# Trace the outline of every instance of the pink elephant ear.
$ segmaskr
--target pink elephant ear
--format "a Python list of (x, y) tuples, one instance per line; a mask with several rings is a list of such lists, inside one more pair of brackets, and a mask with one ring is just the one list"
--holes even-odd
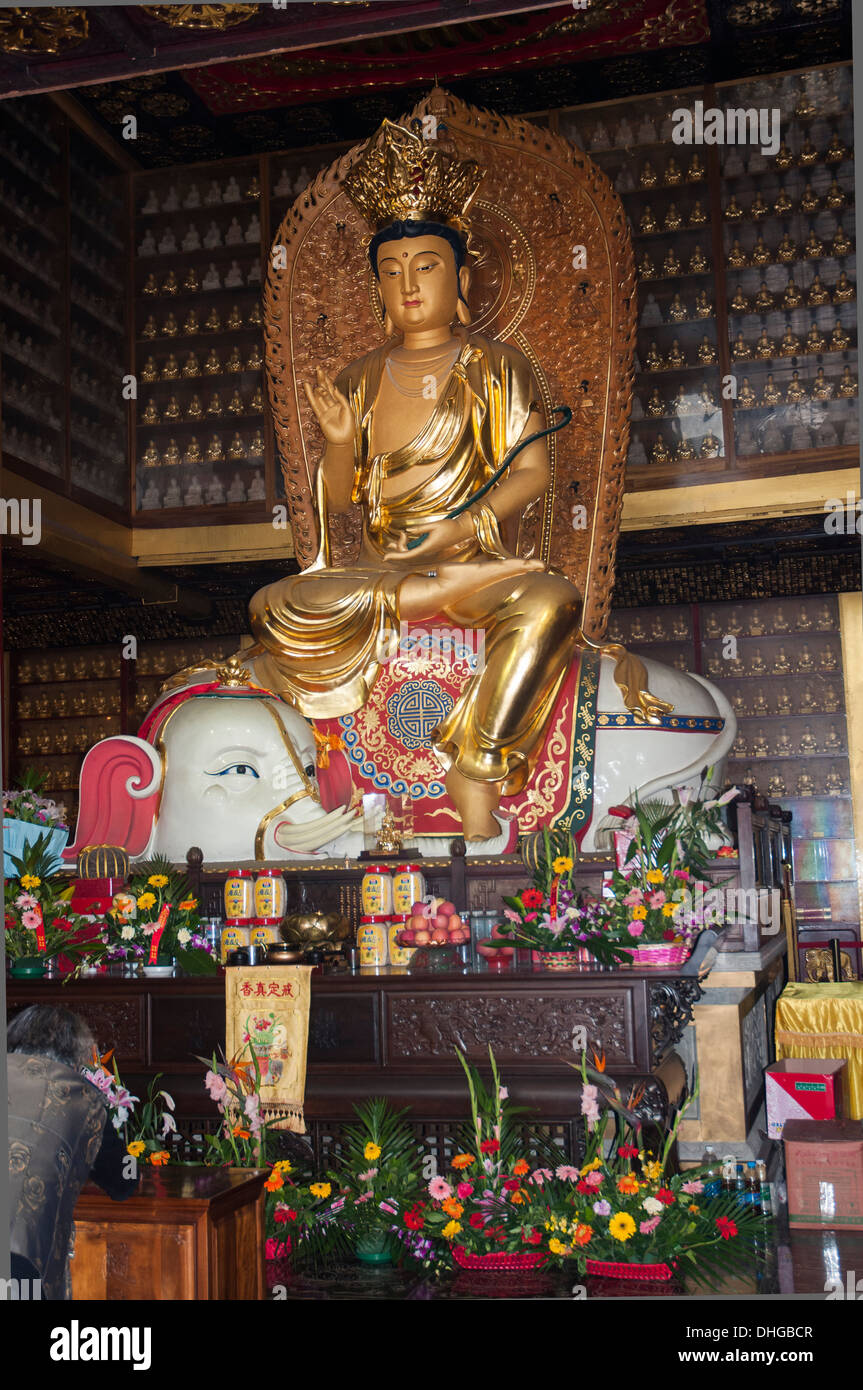
[(323, 807), (326, 812), (349, 806), (354, 790), (349, 761), (343, 751), (337, 749), (329, 751), (328, 766), (317, 768), (317, 778)]
[(82, 764), (79, 785), (79, 810), (74, 843), (63, 850), (62, 859), (73, 862), (82, 848), (96, 844), (108, 844), (125, 848), (131, 856), (142, 854), (149, 842), (160, 799), (162, 772), (161, 760), (151, 745), (134, 736), (117, 736), (102, 741), (89, 750)]

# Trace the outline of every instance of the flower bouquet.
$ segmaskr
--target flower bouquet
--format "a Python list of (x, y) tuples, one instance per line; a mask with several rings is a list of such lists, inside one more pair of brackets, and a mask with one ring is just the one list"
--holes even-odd
[(536, 855), (534, 886), (523, 889), (517, 896), (505, 898), (505, 923), (496, 929), (499, 937), (536, 951), (545, 968), (569, 970), (588, 967), (597, 960), (608, 966), (629, 957), (617, 939), (613, 920), (605, 904), (578, 890), (573, 881), (575, 846), (569, 831), (550, 831), (546, 828)]
[[(225, 1060), (198, 1058), (208, 1069), (204, 1084), (223, 1119), (217, 1132), (205, 1136), (206, 1149), (203, 1158), (204, 1163), (213, 1166), (234, 1166), (239, 1168), (258, 1169), (267, 1166), (276, 1141), (273, 1132), (273, 1121), (264, 1120), (260, 1112), (261, 1073), (256, 1054), (250, 1045), (229, 1061)], [(247, 1049), (250, 1060), (242, 1060)]]
[(122, 1135), (128, 1155), (143, 1165), (164, 1166), (174, 1156), (166, 1144), (177, 1144), (181, 1141), (173, 1115), (175, 1107), (173, 1097), (166, 1091), (157, 1088), (161, 1074), (156, 1075), (150, 1083), (147, 1099), (138, 1111), (139, 1098), (131, 1094), (121, 1081), (115, 1058), (110, 1071), (107, 1063), (113, 1059), (113, 1050), (102, 1057), (94, 1050), (92, 1067), (82, 1073), (102, 1093), (114, 1127)]
[(674, 966), (686, 961), (698, 936), (705, 927), (719, 928), (725, 925), (721, 890), (702, 877), (712, 853), (711, 843), (721, 832), (721, 808), (739, 794), (734, 787), (715, 800), (697, 801), (689, 789), (673, 789), (673, 802), (633, 800), (632, 806), (610, 808), (625, 823), (615, 836), (617, 864), (611, 879), (607, 905), (618, 943), (631, 943), (629, 954), (633, 965)]
[(128, 891), (115, 896), (111, 910), (104, 919), (104, 934), (109, 951), (114, 957), (137, 958), (144, 961), (144, 968), (169, 973), (175, 961), (187, 974), (216, 974), (218, 964), (201, 929), (198, 904), (185, 877), (177, 873), (164, 858), (158, 857), (146, 863), (130, 881)]
[(73, 967), (71, 974), (76, 975), (104, 953), (102, 940), (82, 940), (79, 934), (89, 926), (85, 920), (70, 911), (69, 902), (73, 889), (55, 873), (60, 864), (48, 835), (41, 835), (26, 846), (21, 856), (10, 856), (12, 875), (5, 879), (4, 895), (6, 956), (12, 961), (12, 975), (23, 978), (37, 978), (43, 975), (49, 962), (62, 954), (70, 959)]
[(14, 875), (13, 856), (21, 856), (28, 845), (42, 835), (55, 856), (59, 856), (68, 839), (65, 806), (42, 795), (46, 779), (46, 774), (27, 769), (21, 779), (21, 787), (3, 791), (4, 841), (4, 873), (8, 878)]
[[(537, 1195), (535, 1177), (527, 1183), (527, 1204), (532, 1217), (543, 1229), (549, 1257), (558, 1262), (575, 1260), (581, 1272), (620, 1278), (666, 1280), (686, 1274), (696, 1283), (715, 1286), (734, 1269), (752, 1260), (752, 1241), (763, 1220), (753, 1209), (741, 1206), (734, 1194), (720, 1195), (712, 1192), (707, 1173), (699, 1168), (672, 1174), (669, 1161), (681, 1120), (698, 1093), (697, 1084), (668, 1127), (659, 1154), (646, 1151), (637, 1114), (638, 1092), (631, 1092), (625, 1100), (616, 1084), (604, 1075), (604, 1062), (595, 1058), (598, 1069), (589, 1068), (582, 1057), (581, 1111), (585, 1126), (585, 1162), (579, 1167), (561, 1167), (549, 1174)], [(609, 1142), (601, 1105), (614, 1115), (614, 1132)]]

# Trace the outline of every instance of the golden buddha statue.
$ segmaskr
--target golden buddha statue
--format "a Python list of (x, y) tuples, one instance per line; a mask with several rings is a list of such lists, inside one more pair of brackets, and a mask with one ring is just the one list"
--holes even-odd
[(658, 231), (658, 226), (650, 204), (646, 204), (639, 220), (639, 232), (642, 234), (649, 234)]
[(802, 302), (802, 293), (794, 281), (793, 276), (790, 276), (783, 290), (782, 307), (787, 310), (789, 310), (799, 307)]
[(261, 307), (259, 301), (255, 301), (250, 311), (246, 322), (248, 326), (262, 326), (263, 320)]
[(792, 201), (784, 187), (781, 187), (778, 195), (773, 205), (773, 212), (778, 216), (785, 216), (789, 214), (793, 207)]
[(679, 369), (686, 366), (686, 358), (680, 347), (679, 339), (674, 338), (666, 360), (666, 367), (669, 369)]
[(696, 352), (698, 362), (703, 365), (709, 365), (716, 362), (716, 350), (714, 344), (711, 343), (707, 335), (703, 335)]
[(155, 467), (159, 466), (160, 460), (159, 452), (154, 440), (150, 439), (141, 457), (141, 465), (144, 467)]
[(759, 190), (749, 208), (749, 216), (754, 219), (758, 220), (768, 215), (770, 211)]
[(818, 163), (818, 152), (811, 139), (807, 136), (798, 156), (798, 163), (800, 167), (807, 167)]
[(839, 303), (850, 302), (856, 298), (856, 285), (848, 279), (847, 271), (841, 270), (832, 298), (834, 303)]
[(759, 233), (751, 254), (751, 261), (753, 265), (766, 265), (773, 259), (773, 255), (763, 236)]
[(238, 390), (234, 390), (228, 403), (227, 408), (228, 412), (236, 416), (242, 415), (245, 408), (241, 397)]
[(731, 311), (737, 314), (745, 314), (749, 312), (750, 308), (750, 303), (743, 291), (742, 286), (738, 284), (734, 295), (730, 302), (730, 307)]
[(799, 207), (801, 211), (807, 214), (811, 214), (815, 212), (820, 205), (820, 198), (812, 188), (811, 183), (807, 182), (803, 193), (800, 198)]
[(648, 279), (657, 277), (654, 262), (646, 250), (638, 263), (638, 273), (641, 279)]
[(785, 142), (783, 141), (775, 157), (775, 163), (777, 168), (784, 171), (794, 166), (795, 162), (795, 157)]
[(842, 257), (848, 254), (852, 248), (852, 244), (841, 225), (840, 225), (835, 232), (831, 242), (831, 255), (838, 257)]
[[(850, 338), (838, 317), (831, 334), (830, 345), (830, 351), (842, 351), (848, 348), (850, 342)], [(839, 394), (845, 394), (841, 390)]]
[(728, 203), (723, 212), (724, 219), (735, 221), (740, 220), (744, 217), (744, 211), (737, 202), (736, 197), (732, 194)]
[(234, 304), (229, 312), (226, 322), (226, 328), (233, 331), (243, 327), (243, 322), (242, 315), (238, 305)]
[(805, 342), (805, 352), (808, 354), (818, 354), (825, 350), (826, 342), (825, 338), (818, 327), (816, 322), (812, 321)]
[(713, 305), (706, 290), (701, 290), (697, 292), (695, 302), (695, 318), (702, 319), (712, 317), (713, 313)]
[(837, 395), (840, 397), (849, 398), (857, 395), (858, 384), (857, 379), (853, 377), (849, 365), (843, 368), (842, 376), (837, 387)]
[(849, 152), (840, 139), (838, 133), (834, 131), (824, 154), (824, 163), (828, 165), (839, 165), (848, 157)]
[(655, 341), (650, 342), (645, 358), (645, 368), (649, 371), (657, 371), (664, 370), (665, 366), (665, 360), (659, 352)]
[(158, 379), (158, 370), (154, 358), (150, 355), (146, 360), (140, 374), (142, 381), (149, 384)]
[(681, 299), (679, 293), (675, 293), (669, 306), (667, 313), (667, 317), (670, 322), (680, 322), (685, 321), (688, 317), (688, 311), (686, 306)]
[(185, 415), (187, 419), (194, 420), (198, 420), (202, 419), (204, 413), (202, 403), (198, 394), (194, 392), (186, 407)]
[(645, 415), (649, 418), (657, 418), (662, 416), (666, 413), (664, 403), (660, 397), (658, 389), (654, 388), (647, 402), (645, 409)]
[(224, 413), (224, 409), (221, 400), (219, 391), (215, 391), (211, 394), (206, 413), (210, 417), (218, 419), (222, 417)]
[(166, 448), (161, 462), (166, 466), (178, 466), (181, 462), (180, 452), (175, 439), (171, 438)]
[(673, 156), (669, 159), (664, 171), (663, 180), (664, 184), (668, 186), (677, 186), (683, 182), (683, 173)]
[(826, 401), (832, 399), (834, 394), (834, 389), (832, 384), (829, 379), (825, 376), (823, 367), (818, 367), (815, 379), (812, 385), (811, 395), (813, 400), (820, 401)]
[(662, 272), (664, 276), (670, 277), (677, 276), (681, 271), (681, 263), (676, 253), (672, 247), (669, 247), (663, 259)]
[(757, 397), (749, 382), (749, 377), (744, 377), (738, 396), (737, 403), (740, 408), (745, 409), (751, 409), (757, 405)]
[(189, 464), (199, 464), (203, 462), (199, 442), (197, 437), (193, 436), (187, 445), (184, 456), (184, 463)]
[(205, 361), (204, 366), (204, 373), (210, 375), (216, 375), (221, 373), (222, 369), (220, 360), (215, 348), (211, 348)]
[(201, 374), (201, 370), (197, 356), (193, 351), (187, 357), (182, 369), (182, 375), (186, 378), (194, 378)]
[(244, 370), (242, 359), (238, 348), (235, 344), (224, 364), (224, 371), (228, 373), (238, 373)]
[(752, 355), (757, 359), (768, 360), (772, 358), (776, 352), (776, 346), (774, 341), (770, 339), (766, 328), (762, 328), (754, 347)]
[(695, 450), (690, 439), (684, 438), (677, 443), (674, 453), (674, 463), (682, 462), (694, 460), (696, 456)]
[(794, 262), (797, 258), (798, 253), (796, 245), (792, 240), (788, 232), (785, 232), (779, 242), (776, 253), (776, 259), (781, 262), (786, 263)]
[(699, 243), (696, 245), (690, 258), (688, 268), (689, 272), (694, 274), (707, 272), (708, 268), (708, 261)]
[(263, 414), (264, 410), (264, 401), (262, 388), (259, 384), (255, 388), (250, 398), (246, 409), (248, 414)]
[(149, 314), (142, 330), (142, 336), (146, 339), (152, 339), (156, 337), (158, 333), (158, 329), (154, 317)]
[(162, 334), (169, 337), (176, 336), (179, 330), (177, 322), (173, 312), (170, 312), (161, 329)]
[(218, 433), (214, 433), (206, 446), (205, 455), (206, 460), (210, 462), (221, 462), (224, 458), (224, 453), (221, 438)]
[(145, 424), (159, 424), (161, 418), (155, 400), (151, 398), (147, 403), (141, 416), (141, 422)]
[(702, 439), (700, 449), (700, 456), (704, 458), (711, 458), (720, 456), (722, 446), (720, 440), (711, 432), (709, 431)]
[(785, 356), (791, 356), (799, 354), (800, 346), (798, 337), (792, 331), (790, 324), (787, 325), (779, 346), (779, 354)]
[(235, 432), (229, 445), (228, 450), (228, 458), (235, 461), (246, 459), (246, 450), (239, 432)]
[[(485, 631), (485, 663), (431, 734), (431, 744), (446, 769), (446, 785), (468, 840), (485, 840), (500, 833), (493, 813), (501, 796), (523, 788), (541, 747), (551, 710), (578, 647), (582, 597), (570, 582), (538, 561), (511, 555), (501, 539), (501, 526), (543, 495), (549, 483), (548, 451), (541, 437), (540, 391), (529, 362), (515, 346), (469, 333), (471, 267), (463, 220), (483, 177), (480, 167), (429, 148), (405, 130), (386, 121), (343, 181), (343, 190), (374, 231), (367, 251), (384, 307), (388, 340), (332, 377), (320, 367), (305, 392), (326, 446), (315, 482), (320, 541), (318, 556), (308, 569), (270, 584), (253, 598), (250, 608), (256, 646), (242, 656), (255, 681), (287, 698), (307, 717), (343, 716), (365, 704), (380, 671), (380, 640), (398, 632), (400, 624), (445, 615), (455, 625)], [(346, 512), (360, 507), (364, 531), (358, 562), (347, 569), (330, 567), (328, 511)], [(517, 444), (525, 445), (487, 497), (471, 501)], [(425, 174), (419, 185), (412, 172), (420, 162)]]
[(807, 302), (810, 306), (817, 307), (829, 302), (830, 298), (830, 293), (823, 284), (818, 273), (816, 273), (810, 286), (807, 296)]
[(847, 196), (834, 176), (825, 198), (825, 206), (832, 211), (838, 211), (844, 208), (847, 203)]
[(734, 268), (744, 267), (750, 263), (747, 254), (740, 245), (739, 241), (736, 237), (732, 243), (731, 248), (727, 256), (727, 261), (728, 265)]
[(768, 312), (775, 307), (775, 298), (767, 286), (766, 281), (762, 280), (754, 302), (757, 311), (763, 313)]
[(263, 361), (260, 345), (256, 342), (252, 347), (246, 362), (246, 368), (249, 370), (258, 370), (262, 367)]
[(672, 461), (670, 452), (662, 435), (659, 435), (656, 440), (651, 450), (650, 457), (650, 463), (657, 465), (665, 465)]
[(815, 259), (820, 258), (823, 254), (823, 243), (816, 234), (814, 228), (810, 227), (806, 240), (803, 247), (803, 254), (806, 259)]
[(196, 310), (190, 309), (184, 321), (182, 332), (184, 336), (194, 336), (200, 332), (198, 317)]
[(203, 325), (205, 331), (210, 332), (219, 332), (221, 328), (221, 319), (217, 309), (212, 307)]
[(697, 226), (702, 225), (707, 222), (707, 214), (700, 200), (696, 199), (694, 204), (689, 214), (688, 222), (689, 226)]
[(736, 338), (732, 344), (731, 355), (734, 360), (747, 360), (751, 358), (751, 350), (750, 346), (744, 339), (742, 332), (739, 332)]
[(176, 356), (172, 353), (170, 353), (162, 369), (161, 378), (165, 380), (174, 380), (179, 377), (180, 371)]
[(795, 370), (792, 374), (792, 379), (786, 390), (785, 398), (786, 404), (800, 404), (804, 402), (808, 399), (808, 394), (806, 389), (799, 377), (799, 371)]
[(699, 403), (705, 414), (709, 414), (717, 408), (715, 399), (711, 390), (706, 382), (702, 382), (698, 395)]
[(678, 416), (682, 416), (691, 413), (693, 408), (690, 402), (688, 393), (685, 386), (681, 384), (678, 388), (673, 399), (669, 404), (670, 412)]
[(158, 284), (156, 280), (155, 275), (151, 273), (142, 287), (141, 293), (146, 296), (157, 296), (159, 292)]
[(182, 282), (182, 287), (185, 292), (190, 293), (197, 293), (200, 289), (200, 282), (197, 270), (193, 267), (189, 267)]
[(706, 175), (705, 168), (701, 161), (697, 151), (693, 155), (693, 156), (687, 171), (686, 178), (688, 182), (696, 182), (703, 181)]
[(167, 403), (164, 408), (164, 415), (163, 417), (165, 422), (178, 420), (181, 415), (180, 403), (175, 395), (171, 395)]

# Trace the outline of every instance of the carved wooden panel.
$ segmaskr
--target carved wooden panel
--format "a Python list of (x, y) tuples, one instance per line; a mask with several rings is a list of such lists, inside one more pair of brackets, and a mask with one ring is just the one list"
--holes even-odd
[(586, 1028), (588, 1046), (605, 1052), (608, 1066), (634, 1065), (636, 1058), (632, 995), (626, 990), (610, 988), (580, 995), (576, 985), (567, 995), (531, 990), (501, 993), (462, 991), (437, 995), (427, 991), (410, 994), (387, 992), (387, 1057), (389, 1062), (444, 1060), (456, 1064), (455, 1049), (460, 1049), (473, 1061), (486, 1061), (490, 1044), (499, 1064), (575, 1061), (581, 1052), (578, 1030)]
[(207, 997), (184, 995), (176, 998), (167, 995), (151, 997), (151, 1009), (152, 1065), (167, 1066), (173, 1061), (195, 1062), (198, 1056), (210, 1057), (225, 1046), (225, 1005), (223, 997)]
[(44, 986), (40, 992), (16, 989), (14, 998), (9, 998), (8, 1011), (10, 1017), (19, 1010), (32, 1004), (50, 1003), (64, 1006), (79, 1015), (90, 1028), (102, 1054), (114, 1047), (117, 1058), (122, 1058), (125, 1063), (146, 1061), (146, 996), (128, 994), (124, 997), (112, 996), (107, 993), (108, 986), (101, 985), (92, 990), (83, 982), (79, 989), (70, 985), (52, 992), (50, 998), (46, 996)]
[(308, 1052), (308, 1061), (311, 1066), (315, 1063), (380, 1065), (380, 1054), (378, 1028), (378, 997), (374, 994), (351, 995), (343, 992), (326, 995), (313, 989), (310, 1010)]

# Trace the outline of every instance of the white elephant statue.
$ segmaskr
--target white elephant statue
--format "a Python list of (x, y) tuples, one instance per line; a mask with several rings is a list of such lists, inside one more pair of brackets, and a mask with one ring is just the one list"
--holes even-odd
[[(254, 687), (227, 684), (196, 672), (191, 683), (162, 695), (147, 717), (138, 736), (114, 736), (88, 751), (81, 770), (78, 824), (74, 842), (63, 854), (71, 862), (85, 845), (107, 843), (125, 846), (133, 860), (160, 853), (181, 864), (190, 845), (199, 845), (207, 865), (355, 857), (363, 847), (362, 803), (352, 784), (348, 761), (338, 749), (319, 754), (319, 739), (310, 723), (284, 701)], [(603, 656), (599, 681), (593, 816), (581, 846), (584, 851), (611, 849), (610, 807), (626, 801), (632, 792), (669, 796), (670, 785), (700, 789), (706, 766), (713, 793), (721, 787), (725, 760), (736, 735), (734, 711), (720, 691), (704, 679), (646, 659), (651, 693), (673, 704), (675, 710), (657, 725), (635, 724), (613, 678), (614, 660)], [(467, 846), (473, 856), (514, 851), (518, 828), (505, 809), (497, 814), (501, 836)], [(449, 855), (450, 837), (421, 837), (425, 856)]]

